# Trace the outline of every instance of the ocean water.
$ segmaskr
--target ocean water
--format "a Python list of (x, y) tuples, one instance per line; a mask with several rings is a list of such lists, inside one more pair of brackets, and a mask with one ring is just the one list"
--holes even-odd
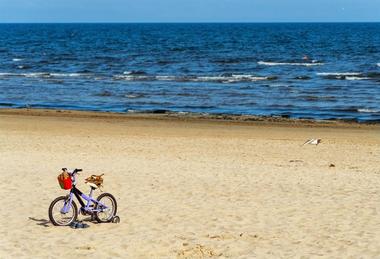
[(0, 24), (0, 108), (22, 107), (124, 112), (161, 112), (165, 111), (222, 114), (273, 116), (316, 119), (337, 119), (380, 122), (380, 23), (314, 24), (297, 24)]

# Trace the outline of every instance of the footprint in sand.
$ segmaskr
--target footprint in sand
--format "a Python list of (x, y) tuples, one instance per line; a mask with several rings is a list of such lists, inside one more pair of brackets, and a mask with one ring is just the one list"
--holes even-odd
[(195, 246), (191, 246), (185, 249), (179, 250), (177, 253), (177, 258), (185, 259), (186, 258), (209, 258), (222, 256), (222, 253), (218, 253), (211, 248), (200, 244), (196, 244)]

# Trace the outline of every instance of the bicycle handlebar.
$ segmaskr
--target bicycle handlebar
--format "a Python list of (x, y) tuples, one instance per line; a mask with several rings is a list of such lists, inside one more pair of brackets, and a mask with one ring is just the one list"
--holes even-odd
[[(72, 175), (73, 175), (84, 170), (80, 169), (74, 169), (71, 174)], [(67, 171), (67, 168), (62, 168), (62, 171)]]
[[(81, 169), (75, 169), (71, 172), (73, 173), (68, 173), (71, 175), (73, 182), (74, 186), (76, 183), (76, 174), (78, 174), (78, 172), (84, 171)], [(64, 169), (68, 170), (65, 168), (63, 168), (64, 171)]]

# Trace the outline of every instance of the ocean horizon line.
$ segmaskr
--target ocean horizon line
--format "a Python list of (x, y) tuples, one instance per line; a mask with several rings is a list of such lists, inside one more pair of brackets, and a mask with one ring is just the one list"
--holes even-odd
[(194, 22), (190, 21), (186, 22), (174, 22), (176, 21), (171, 22), (167, 21), (162, 22), (154, 21), (143, 21), (129, 22), (125, 21), (115, 22), (100, 21), (96, 22), (88, 21), (81, 21), (59, 22), (0, 22), (0, 25), (7, 24), (38, 24), (36, 25), (43, 24), (79, 24), (375, 24), (380, 23), (380, 19), (379, 21), (267, 21), (269, 22), (259, 21), (256, 22), (252, 21), (245, 22), (241, 21), (213, 21), (215, 22), (207, 21), (200, 21)]

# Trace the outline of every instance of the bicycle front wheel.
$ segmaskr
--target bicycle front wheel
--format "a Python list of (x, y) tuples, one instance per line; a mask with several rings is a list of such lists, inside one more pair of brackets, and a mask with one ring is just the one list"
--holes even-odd
[[(49, 218), (53, 225), (58, 226), (67, 226), (69, 225), (77, 219), (78, 214), (78, 210), (76, 205), (73, 200), (70, 205), (69, 203), (69, 197), (67, 196), (61, 196), (57, 198), (50, 204), (49, 209)], [(68, 206), (65, 211), (64, 208), (65, 206)]]
[(111, 222), (117, 211), (117, 204), (116, 200), (113, 195), (112, 195), (108, 193), (102, 193), (97, 199), (98, 203), (96, 207), (97, 212), (95, 213), (95, 217), (98, 222), (101, 223)]

